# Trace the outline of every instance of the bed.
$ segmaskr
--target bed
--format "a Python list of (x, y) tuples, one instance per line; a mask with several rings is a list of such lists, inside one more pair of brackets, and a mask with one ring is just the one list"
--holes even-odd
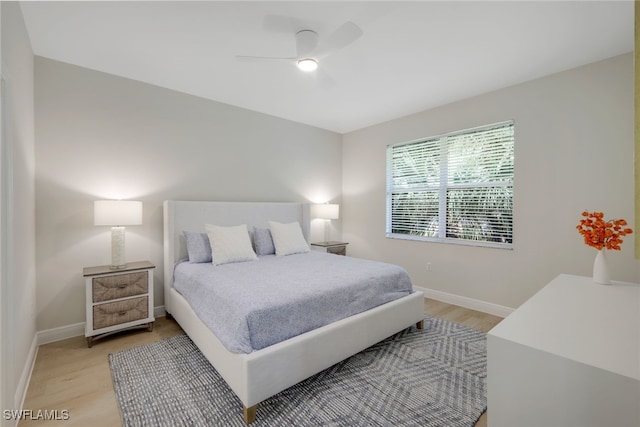
[[(219, 373), (242, 402), (243, 417), (247, 424), (255, 420), (257, 407), (260, 402), (297, 383), (414, 324), (421, 328), (424, 315), (424, 301), (422, 293), (415, 291), (370, 309), (250, 352), (236, 352), (228, 349), (228, 343), (222, 341), (198, 315), (187, 300), (174, 286), (174, 274), (177, 270), (176, 265), (187, 257), (184, 231), (203, 232), (205, 224), (215, 224), (221, 226), (233, 226), (246, 223), (249, 227), (268, 227), (269, 221), (277, 221), (283, 223), (299, 222), (304, 237), (308, 242), (310, 231), (309, 203), (265, 203), (186, 201), (164, 201), (164, 285), (165, 309), (178, 323)], [(327, 257), (339, 256), (322, 254)]]

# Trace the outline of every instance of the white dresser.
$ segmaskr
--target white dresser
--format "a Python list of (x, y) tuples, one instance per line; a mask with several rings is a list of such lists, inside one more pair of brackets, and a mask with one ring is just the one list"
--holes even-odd
[(608, 286), (594, 283), (591, 278), (569, 275), (560, 275), (487, 333), (488, 375), (487, 379), (488, 427), (568, 427), (572, 426), (589, 427), (613, 426), (618, 427), (640, 427), (640, 285), (618, 282)]

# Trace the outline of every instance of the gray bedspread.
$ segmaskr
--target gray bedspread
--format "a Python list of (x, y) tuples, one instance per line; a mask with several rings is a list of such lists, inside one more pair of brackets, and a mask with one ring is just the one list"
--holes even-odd
[(413, 290), (410, 278), (404, 269), (396, 265), (312, 251), (308, 253), (278, 257), (274, 255), (260, 256), (259, 260), (215, 266), (210, 263), (194, 264), (184, 262), (177, 265), (175, 270), (174, 287), (189, 303), (198, 316), (232, 353), (249, 353), (410, 294)]

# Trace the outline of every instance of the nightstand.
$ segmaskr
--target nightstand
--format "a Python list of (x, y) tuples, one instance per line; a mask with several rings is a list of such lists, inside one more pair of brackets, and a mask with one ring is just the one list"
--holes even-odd
[(116, 270), (111, 269), (109, 265), (83, 268), (86, 290), (86, 318), (85, 335), (87, 339), (88, 347), (92, 347), (93, 341), (123, 330), (145, 328), (149, 331), (153, 330), (154, 315), (153, 310), (153, 270), (156, 266), (147, 261), (127, 263), (125, 268)]
[(319, 242), (311, 243), (311, 249), (328, 253), (346, 256), (346, 246), (349, 244), (345, 242), (331, 241), (326, 242)]

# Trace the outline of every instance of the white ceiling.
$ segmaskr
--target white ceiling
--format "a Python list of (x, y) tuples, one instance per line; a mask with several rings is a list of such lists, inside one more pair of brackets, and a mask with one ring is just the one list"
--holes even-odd
[[(546, 75), (628, 52), (633, 50), (633, 1), (538, 1), (534, 2), (516, 1), (309, 2), (180, 1), (176, 2), (79, 2), (25, 2), (21, 4), (34, 54), (41, 56), (129, 78), (307, 124), (343, 133)], [(312, 29), (324, 40), (348, 20), (361, 27), (363, 35), (352, 44), (321, 61), (319, 71), (312, 75), (302, 73), (290, 62), (280, 61), (250, 62), (238, 61), (235, 55), (295, 56), (295, 30)], [(282, 23), (295, 22), (286, 32)]]

